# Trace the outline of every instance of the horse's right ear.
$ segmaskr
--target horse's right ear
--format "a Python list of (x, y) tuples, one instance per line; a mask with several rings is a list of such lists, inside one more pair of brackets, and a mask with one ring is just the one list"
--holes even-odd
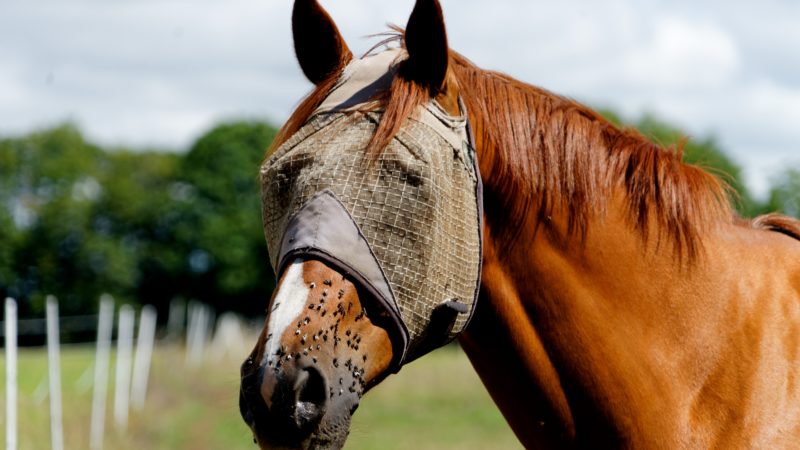
[(352, 54), (332, 19), (316, 0), (295, 0), (292, 18), (292, 23), (295, 51), (300, 65), (307, 78), (314, 84), (319, 84), (346, 66), (352, 59)]

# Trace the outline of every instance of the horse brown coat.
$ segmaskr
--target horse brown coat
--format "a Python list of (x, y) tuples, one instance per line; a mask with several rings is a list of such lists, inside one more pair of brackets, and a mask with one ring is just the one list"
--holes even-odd
[[(424, 73), (424, 64), (401, 72), (383, 98), (386, 113), (369, 151), (379, 151), (420, 104), (434, 96), (443, 108), (456, 114), (459, 96), (468, 106), (485, 187), (484, 262), (481, 299), (473, 322), (460, 340), (483, 382), (522, 443), (528, 448), (797, 448), (800, 431), (800, 223), (788, 217), (771, 215), (749, 221), (740, 219), (730, 210), (727, 187), (712, 175), (681, 161), (681, 149), (660, 148), (632, 130), (621, 130), (584, 106), (497, 73), (481, 70), (456, 53), (443, 56), (448, 69), (440, 87), (430, 82), (439, 76)], [(430, 42), (435, 49), (447, 44), (443, 18), (437, 0), (420, 0), (404, 35), (409, 42)], [(285, 125), (274, 147), (293, 134), (324, 99), (339, 75), (333, 70), (331, 77), (316, 79), (317, 87)], [(392, 357), (370, 360), (365, 384), (378, 379)], [(370, 333), (369, 351), (391, 352), (386, 334)], [(305, 272), (309, 284), (336, 272), (309, 261), (315, 270)], [(331, 38), (338, 49), (345, 48), (334, 25)], [(295, 21), (295, 35), (305, 32)]]

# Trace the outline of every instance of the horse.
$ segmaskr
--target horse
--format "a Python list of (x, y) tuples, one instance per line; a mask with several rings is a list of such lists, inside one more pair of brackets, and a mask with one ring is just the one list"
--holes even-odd
[[(418, 0), (404, 30), (395, 31), (405, 56), (389, 74), (389, 87), (373, 95), (383, 114), (365, 153), (378, 155), (424, 105), (434, 102), (453, 117), (467, 111), (483, 186), (482, 263), (479, 300), (470, 324), (457, 338), (491, 396), (521, 443), (528, 448), (797, 448), (800, 435), (800, 221), (774, 213), (748, 221), (734, 214), (727, 185), (701, 168), (682, 162), (681, 145), (666, 148), (650, 142), (635, 130), (619, 128), (583, 105), (500, 73), (484, 70), (449, 48), (442, 10), (437, 0)], [(324, 260), (312, 257), (292, 259), (281, 272), (261, 335), (241, 369), (240, 410), (260, 448), (342, 448), (347, 437), (350, 420), (364, 394), (395, 370), (397, 345), (359, 280)], [(282, 128), (269, 153), (296, 134), (325, 100), (355, 59), (328, 13), (314, 0), (295, 0), (292, 18), (295, 52), (303, 72), (315, 86)]]

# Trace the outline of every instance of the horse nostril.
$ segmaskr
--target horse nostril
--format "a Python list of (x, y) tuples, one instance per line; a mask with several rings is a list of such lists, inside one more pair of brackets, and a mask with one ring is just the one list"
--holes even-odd
[[(295, 443), (306, 439), (321, 422), (326, 412), (328, 405), (326, 394), (328, 387), (326, 379), (318, 369), (292, 364), (286, 364), (279, 370), (265, 370), (260, 388), (257, 392), (256, 404), (263, 405), (263, 410), (257, 406), (253, 412), (254, 426), (271, 439), (288, 443)], [(293, 445), (286, 445), (293, 448)]]
[(300, 387), (299, 392), (298, 401), (322, 405), (326, 402), (325, 387), (325, 381), (321, 373), (315, 367), (309, 367), (303, 370), (308, 374), (305, 383)]
[(308, 424), (317, 421), (322, 417), (327, 401), (325, 380), (321, 373), (314, 367), (303, 368), (304, 376), (300, 377), (304, 381), (297, 387), (297, 402), (295, 406), (295, 417), (298, 427), (302, 429)]

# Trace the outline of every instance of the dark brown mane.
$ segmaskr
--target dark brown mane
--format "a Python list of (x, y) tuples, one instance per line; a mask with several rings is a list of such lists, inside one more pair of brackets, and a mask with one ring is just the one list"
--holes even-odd
[[(585, 236), (590, 218), (606, 211), (608, 201), (618, 189), (624, 189), (631, 224), (646, 238), (653, 232), (671, 237), (679, 253), (694, 256), (700, 250), (699, 237), (703, 230), (721, 221), (731, 222), (733, 217), (728, 197), (730, 190), (726, 183), (699, 168), (682, 162), (682, 145), (672, 148), (663, 148), (649, 141), (635, 130), (618, 128), (595, 112), (573, 101), (519, 81), (500, 73), (480, 69), (458, 53), (451, 51), (450, 78), (456, 82), (469, 112), (477, 143), (488, 203), (504, 212), (504, 220), (494, 224), (493, 232), (504, 242), (513, 242), (525, 217), (532, 212), (542, 219), (557, 211), (566, 212), (569, 232)], [(418, 105), (427, 100), (413, 85), (397, 76), (390, 92), (383, 95), (385, 114), (370, 147), (379, 151), (391, 139)], [(324, 99), (337, 81), (338, 75), (318, 85), (300, 105), (280, 132), (268, 154), (299, 129)]]

